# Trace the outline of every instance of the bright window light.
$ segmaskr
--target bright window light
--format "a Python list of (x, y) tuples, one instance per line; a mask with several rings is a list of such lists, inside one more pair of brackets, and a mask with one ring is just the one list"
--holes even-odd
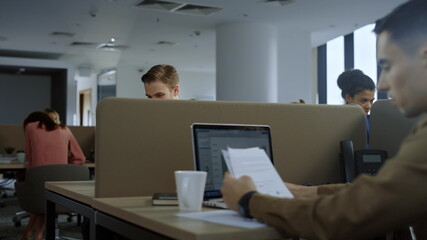
[(376, 37), (372, 30), (373, 30), (376, 24), (370, 24), (358, 29), (354, 33), (354, 68), (362, 70), (365, 74), (369, 76), (377, 83), (377, 75), (376, 52)]
[(344, 104), (344, 101), (341, 96), (341, 91), (337, 85), (337, 79), (340, 74), (344, 71), (344, 37), (342, 36), (327, 42), (327, 100), (327, 104)]

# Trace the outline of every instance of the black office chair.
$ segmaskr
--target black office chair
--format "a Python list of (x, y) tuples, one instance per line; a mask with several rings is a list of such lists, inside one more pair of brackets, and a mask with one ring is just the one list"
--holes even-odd
[[(28, 213), (45, 214), (46, 202), (44, 183), (48, 181), (85, 181), (90, 180), (89, 169), (88, 167), (80, 165), (66, 164), (53, 164), (49, 165), (39, 166), (28, 169), (24, 181), (20, 182), (19, 181), (15, 182), (15, 188), (19, 203), (22, 209)], [(57, 213), (69, 213), (69, 210), (58, 206)]]
[[(5, 171), (1, 171), (0, 174), (0, 197), (3, 198), (7, 198), (10, 194), (12, 191), (13, 195), (15, 193), (15, 189), (10, 187), (11, 184), (13, 184), (16, 178), (17, 174), (15, 171), (7, 170)], [(6, 207), (5, 206), (5, 204), (3, 200), (0, 200), (0, 208)]]
[[(13, 179), (8, 178), (4, 176), (0, 180), (0, 197), (4, 198), (8, 197), (7, 196), (8, 191), (14, 191), (14, 189), (6, 187), (7, 186), (13, 182)], [(6, 207), (5, 206), (5, 204), (3, 200), (0, 200), (0, 208)]]

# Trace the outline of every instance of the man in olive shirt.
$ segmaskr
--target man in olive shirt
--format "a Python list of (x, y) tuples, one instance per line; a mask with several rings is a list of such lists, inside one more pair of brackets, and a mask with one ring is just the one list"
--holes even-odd
[[(412, 133), (404, 140), (397, 155), (387, 161), (377, 176), (360, 176), (351, 184), (339, 184), (307, 187), (286, 183), (296, 199), (281, 199), (257, 193), (252, 180), (246, 176), (236, 179), (229, 174), (225, 174), (222, 192), (223, 198), (229, 208), (238, 212), (247, 217), (251, 217), (283, 231), (285, 235), (298, 236), (310, 239), (369, 239), (394, 230), (411, 227), (412, 235), (416, 235), (416, 239), (427, 239), (427, 119), (423, 119), (417, 125)], [(389, 91), (395, 105), (397, 105), (403, 114), (409, 117), (413, 117), (427, 111), (427, 0), (411, 0), (401, 5), (384, 18), (378, 21), (374, 30), (378, 37), (377, 55), (381, 73), (378, 90)]]

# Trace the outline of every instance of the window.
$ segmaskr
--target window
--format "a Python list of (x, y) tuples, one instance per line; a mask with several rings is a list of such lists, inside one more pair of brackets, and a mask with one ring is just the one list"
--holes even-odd
[(327, 51), (326, 56), (327, 60), (327, 104), (343, 104), (344, 102), (341, 96), (341, 91), (337, 85), (336, 81), (338, 77), (344, 70), (344, 37), (342, 36), (332, 40), (327, 43)]
[(372, 30), (373, 30), (376, 24), (370, 24), (358, 29), (354, 33), (354, 68), (362, 70), (365, 74), (369, 76), (377, 83), (377, 75), (376, 52), (376, 37)]
[[(378, 79), (376, 57), (376, 37), (372, 30), (376, 24), (370, 24), (358, 29), (351, 34), (345, 36), (341, 36), (331, 40), (326, 43), (326, 66), (324, 65), (325, 57), (323, 55), (321, 60), (318, 61), (318, 71), (321, 72), (326, 71), (326, 84), (324, 76), (322, 81), (319, 76), (319, 89), (319, 103), (336, 104), (344, 104), (344, 101), (341, 96), (341, 91), (337, 85), (337, 77), (346, 69), (359, 69), (372, 78), (376, 83)], [(376, 99), (387, 98), (387, 95), (379, 93), (379, 97)], [(317, 49), (324, 48), (325, 44)], [(347, 62), (347, 66), (345, 66), (345, 62)], [(344, 41), (348, 39), (351, 41)], [(325, 100), (325, 94), (326, 96), (326, 103)]]

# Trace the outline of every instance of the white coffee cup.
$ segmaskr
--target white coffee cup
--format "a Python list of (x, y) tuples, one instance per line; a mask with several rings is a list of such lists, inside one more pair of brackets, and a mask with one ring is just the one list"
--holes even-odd
[(23, 163), (24, 161), (25, 163), (25, 153), (23, 152), (20, 152), (16, 153), (16, 154), (18, 161)]
[(187, 211), (199, 211), (201, 210), (204, 193), (205, 186), (207, 173), (203, 171), (175, 171), (175, 177), (176, 185), (179, 207), (180, 210)]

